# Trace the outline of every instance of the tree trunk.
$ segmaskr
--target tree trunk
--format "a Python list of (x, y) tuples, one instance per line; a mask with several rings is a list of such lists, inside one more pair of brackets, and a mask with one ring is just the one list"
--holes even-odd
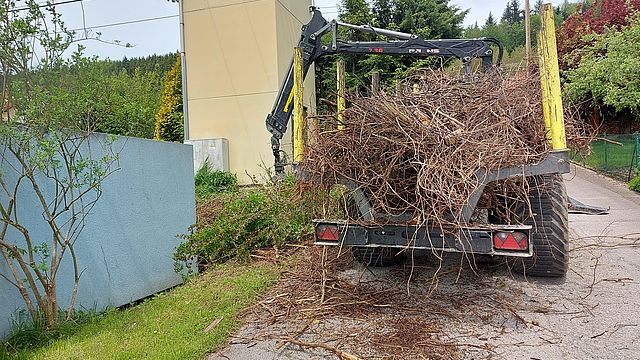
[(45, 295), (46, 307), (44, 311), (44, 314), (47, 328), (51, 329), (57, 325), (58, 319), (57, 292), (56, 286), (55, 282), (45, 284)]

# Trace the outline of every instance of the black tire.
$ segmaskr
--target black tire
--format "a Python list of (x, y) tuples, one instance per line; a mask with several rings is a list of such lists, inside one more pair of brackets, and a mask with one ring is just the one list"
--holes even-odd
[(529, 212), (528, 206), (523, 206), (519, 216), (522, 223), (533, 227), (531, 231), (529, 242), (533, 247), (533, 257), (522, 259), (522, 270), (526, 276), (547, 277), (562, 277), (566, 275), (569, 261), (568, 252), (568, 242), (569, 238), (568, 219), (567, 197), (565, 185), (561, 176), (557, 174), (533, 177), (529, 179), (532, 189), (529, 195), (532, 216)]
[(354, 259), (366, 266), (377, 267), (388, 267), (396, 265), (400, 263), (404, 260), (404, 256), (396, 254), (399, 252), (391, 248), (352, 247), (351, 249)]

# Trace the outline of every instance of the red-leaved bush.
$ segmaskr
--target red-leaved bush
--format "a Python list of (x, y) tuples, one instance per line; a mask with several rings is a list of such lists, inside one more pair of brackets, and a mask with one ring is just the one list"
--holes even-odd
[(607, 27), (614, 27), (618, 29), (629, 24), (629, 16), (640, 10), (640, 0), (596, 0), (594, 4), (582, 12), (580, 9), (566, 19), (559, 30), (557, 35), (558, 41), (558, 50), (561, 61), (561, 67), (565, 69), (576, 66), (579, 58), (568, 59), (566, 55), (571, 54), (574, 50), (585, 47), (584, 36), (594, 33), (602, 34)]

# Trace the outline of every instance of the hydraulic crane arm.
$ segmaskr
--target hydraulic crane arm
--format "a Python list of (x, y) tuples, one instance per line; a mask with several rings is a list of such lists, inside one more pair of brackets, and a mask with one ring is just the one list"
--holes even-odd
[[(309, 23), (303, 26), (300, 40), (297, 46), (302, 49), (303, 59), (303, 72), (305, 77), (312, 63), (324, 55), (341, 53), (348, 54), (369, 54), (406, 55), (418, 57), (440, 57), (457, 58), (461, 60), (465, 68), (465, 72), (471, 72), (471, 61), (475, 58), (481, 59), (484, 72), (492, 69), (494, 64), (492, 44), (499, 50), (496, 65), (500, 65), (503, 54), (503, 47), (497, 40), (488, 38), (476, 39), (457, 39), (425, 40), (418, 36), (390, 30), (381, 29), (366, 25), (355, 25), (343, 23), (334, 20), (329, 22), (324, 18), (319, 10), (312, 8), (312, 17)], [(272, 135), (271, 144), (274, 157), (276, 174), (282, 174), (284, 170), (284, 165), (281, 154), (280, 142), (287, 128), (293, 107), (293, 64), (292, 62), (286, 76), (282, 83), (272, 111), (267, 117), (266, 122), (267, 128)], [(384, 41), (356, 42), (342, 41), (338, 39), (338, 27), (344, 27), (387, 37), (392, 40)], [(331, 44), (323, 44), (320, 39), (329, 31), (332, 36)]]

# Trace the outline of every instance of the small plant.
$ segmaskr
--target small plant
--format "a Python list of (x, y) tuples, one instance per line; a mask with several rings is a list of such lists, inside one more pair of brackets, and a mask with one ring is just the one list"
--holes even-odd
[(76, 333), (85, 325), (89, 323), (98, 317), (98, 313), (94, 311), (85, 312), (81, 311), (73, 311), (69, 319), (66, 313), (62, 311), (57, 312), (59, 318), (54, 327), (49, 327), (44, 314), (40, 312), (35, 321), (30, 317), (27, 311), (23, 310), (16, 313), (12, 326), (13, 331), (7, 338), (0, 342), (0, 358), (10, 357), (10, 355), (24, 350), (37, 348), (46, 346), (60, 339), (66, 338)]
[(213, 170), (207, 161), (205, 161), (202, 167), (197, 172), (195, 176), (195, 185), (196, 195), (201, 198), (213, 194), (231, 192), (235, 192), (238, 188), (238, 184), (236, 175), (232, 173), (223, 171)]
[(640, 175), (637, 175), (636, 177), (631, 180), (628, 184), (629, 188), (637, 192), (640, 192)]

